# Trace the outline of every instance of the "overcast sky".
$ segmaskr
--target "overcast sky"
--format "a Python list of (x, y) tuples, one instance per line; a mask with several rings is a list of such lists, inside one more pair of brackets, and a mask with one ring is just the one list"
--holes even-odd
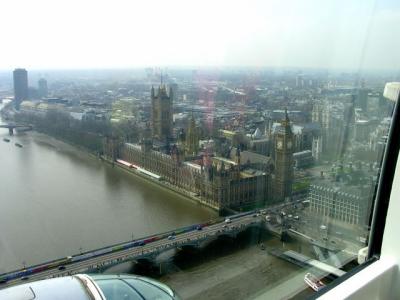
[(302, 67), (346, 69), (400, 69), (400, 1), (396, 0), (262, 0), (258, 1), (246, 0), (241, 1), (227, 0), (161, 0), (157, 1), (149, 0), (136, 1), (130, 0), (0, 0), (0, 25), (1, 31), (0, 69), (12, 69), (16, 67), (32, 69), (85, 68), (125, 68), (149, 66), (243, 66)]

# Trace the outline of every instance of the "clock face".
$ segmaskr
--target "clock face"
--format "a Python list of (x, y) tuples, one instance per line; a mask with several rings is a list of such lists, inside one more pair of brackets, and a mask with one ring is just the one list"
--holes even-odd
[(277, 143), (277, 147), (278, 149), (282, 149), (283, 145), (283, 142), (282, 141), (278, 141)]

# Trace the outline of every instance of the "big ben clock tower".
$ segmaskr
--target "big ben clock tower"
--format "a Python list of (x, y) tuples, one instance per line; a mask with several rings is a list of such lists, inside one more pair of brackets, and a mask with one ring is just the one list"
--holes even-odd
[(274, 197), (274, 201), (284, 201), (286, 198), (291, 197), (292, 192), (293, 172), (293, 136), (290, 125), (290, 122), (287, 111), (285, 108), (285, 119), (281, 121), (281, 126), (278, 131), (275, 135), (275, 172)]

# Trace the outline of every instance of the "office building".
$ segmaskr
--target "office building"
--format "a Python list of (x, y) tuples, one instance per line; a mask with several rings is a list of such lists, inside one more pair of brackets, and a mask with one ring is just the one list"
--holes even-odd
[(13, 72), (14, 94), (14, 103), (15, 109), (19, 110), (21, 102), (24, 100), (27, 100), (29, 95), (28, 90), (28, 75), (26, 70), (24, 69), (15, 69)]
[(48, 96), (48, 91), (47, 80), (43, 78), (40, 78), (38, 82), (38, 95), (40, 98), (44, 98)]

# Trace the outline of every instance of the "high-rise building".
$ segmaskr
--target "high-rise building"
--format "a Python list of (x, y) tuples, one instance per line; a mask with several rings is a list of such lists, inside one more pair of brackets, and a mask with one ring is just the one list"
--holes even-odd
[(19, 110), (20, 105), (22, 101), (28, 99), (28, 78), (27, 71), (24, 69), (15, 69), (13, 72), (14, 94), (14, 104), (16, 109)]
[(339, 146), (337, 156), (338, 160), (342, 160), (349, 147), (351, 146), (351, 142), (354, 140), (355, 118), (355, 111), (354, 106), (355, 100), (355, 96), (352, 96), (352, 99), (350, 103), (346, 103), (344, 107), (342, 120), (343, 120), (342, 126), (336, 126), (336, 128), (340, 128), (340, 138), (335, 140)]
[(287, 110), (285, 110), (285, 119), (281, 123), (281, 127), (275, 135), (275, 170), (274, 199), (277, 201), (283, 201), (289, 197), (290, 198), (292, 193), (293, 173), (293, 134), (291, 129), (290, 122), (288, 115)]
[(367, 111), (368, 103), (368, 94), (370, 92), (366, 89), (364, 88), (362, 88), (358, 90), (358, 93), (356, 97), (356, 107), (360, 108), (365, 112)]
[(169, 93), (167, 93), (166, 86), (164, 85), (159, 86), (157, 94), (156, 94), (153, 86), (151, 90), (152, 112), (152, 127), (153, 137), (163, 142), (167, 142), (171, 139), (172, 135), (173, 109), (172, 105), (174, 96), (173, 93), (172, 88), (169, 89)]
[(312, 155), (317, 163), (320, 159), (320, 156), (322, 152), (322, 137), (319, 133), (319, 135), (314, 136), (312, 142)]
[(169, 86), (172, 90), (174, 97), (175, 101), (177, 102), (179, 100), (178, 91), (178, 84), (176, 83), (170, 83)]
[(304, 87), (304, 79), (302, 74), (300, 74), (296, 76), (296, 86), (297, 88)]
[(43, 78), (40, 78), (38, 82), (38, 94), (40, 98), (47, 97), (48, 95), (48, 91), (47, 80)]

